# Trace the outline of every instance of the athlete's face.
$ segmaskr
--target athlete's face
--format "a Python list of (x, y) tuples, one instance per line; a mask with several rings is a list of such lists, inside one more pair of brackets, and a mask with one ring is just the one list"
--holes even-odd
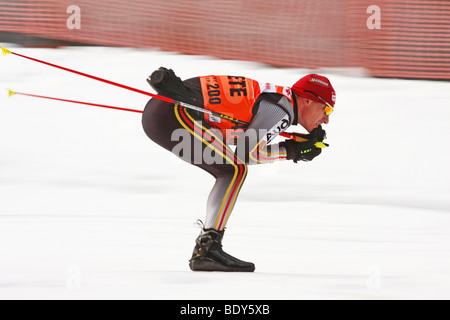
[(309, 133), (320, 125), (324, 124), (328, 124), (329, 120), (329, 115), (325, 115), (325, 104), (323, 103), (314, 101), (306, 98), (298, 97), (298, 114), (299, 124), (303, 126)]

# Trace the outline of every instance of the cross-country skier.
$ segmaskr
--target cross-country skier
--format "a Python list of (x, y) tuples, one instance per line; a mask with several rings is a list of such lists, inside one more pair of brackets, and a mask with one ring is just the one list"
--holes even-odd
[[(245, 77), (229, 76), (202, 76), (182, 81), (170, 70), (160, 67), (147, 80), (160, 95), (197, 106), (247, 122), (248, 126), (151, 98), (145, 108), (142, 121), (144, 130), (151, 140), (190, 163), (205, 170), (217, 179), (208, 198), (205, 223), (196, 243), (189, 265), (193, 271), (230, 271), (253, 272), (255, 268), (253, 263), (242, 261), (222, 251), (222, 241), (224, 230), (246, 177), (248, 164), (262, 164), (281, 160), (310, 161), (321, 153), (321, 148), (316, 145), (324, 140), (325, 132), (320, 125), (329, 123), (329, 115), (333, 110), (336, 98), (335, 92), (329, 80), (325, 77), (313, 74), (303, 77), (290, 88), (256, 81)], [(298, 142), (290, 139), (278, 144), (270, 143), (278, 134), (286, 130), (289, 126), (299, 124), (309, 132), (304, 142)], [(230, 147), (231, 143), (237, 145), (235, 152)]]

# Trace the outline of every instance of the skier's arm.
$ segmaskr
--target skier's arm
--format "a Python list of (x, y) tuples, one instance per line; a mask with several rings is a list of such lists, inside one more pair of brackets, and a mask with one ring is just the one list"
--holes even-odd
[[(278, 104), (265, 100), (260, 100), (257, 110), (248, 128), (243, 136), (238, 143), (237, 150), (238, 155), (245, 154), (245, 162), (249, 164), (259, 164), (270, 163), (286, 159), (287, 156), (286, 149), (278, 144), (268, 145), (279, 133), (285, 131), (291, 122), (289, 114)], [(279, 103), (289, 104), (289, 102), (284, 96)]]

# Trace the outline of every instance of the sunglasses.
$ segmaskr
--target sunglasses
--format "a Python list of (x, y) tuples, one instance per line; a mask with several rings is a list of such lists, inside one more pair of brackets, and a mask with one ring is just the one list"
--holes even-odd
[(312, 94), (322, 101), (325, 105), (324, 111), (326, 115), (330, 115), (333, 111), (334, 109), (328, 102), (318, 95), (312, 91), (306, 90), (304, 90), (304, 91)]

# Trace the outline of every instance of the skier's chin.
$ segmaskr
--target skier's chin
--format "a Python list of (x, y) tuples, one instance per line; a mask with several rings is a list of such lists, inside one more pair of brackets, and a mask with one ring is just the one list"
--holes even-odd
[(320, 125), (316, 123), (316, 124), (307, 129), (308, 132), (310, 133)]

